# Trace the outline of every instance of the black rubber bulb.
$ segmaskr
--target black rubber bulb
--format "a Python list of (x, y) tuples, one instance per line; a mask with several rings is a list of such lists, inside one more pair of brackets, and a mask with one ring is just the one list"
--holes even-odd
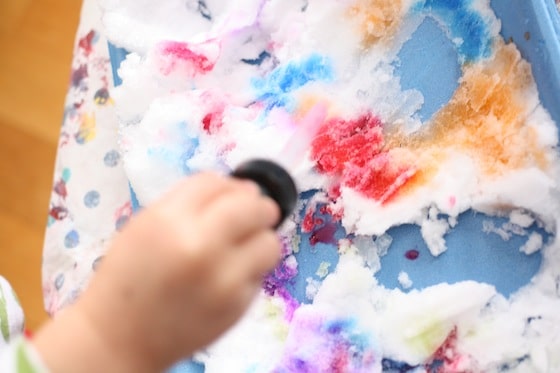
[(249, 179), (257, 183), (261, 188), (262, 192), (274, 200), (278, 205), (281, 211), (281, 218), (274, 228), (278, 228), (283, 222), (293, 211), (297, 202), (298, 194), (294, 181), (287, 171), (276, 163), (268, 160), (260, 159), (254, 159), (241, 164), (230, 174), (234, 177), (244, 179)]

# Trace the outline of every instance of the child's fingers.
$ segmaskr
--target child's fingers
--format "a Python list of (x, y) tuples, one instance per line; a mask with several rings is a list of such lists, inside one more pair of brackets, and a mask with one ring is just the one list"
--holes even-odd
[(238, 250), (233, 254), (235, 263), (238, 267), (243, 269), (248, 277), (252, 280), (260, 282), (265, 275), (276, 267), (281, 259), (281, 244), (276, 232), (269, 230), (264, 230), (248, 238), (240, 245)]
[(275, 267), (281, 258), (281, 253), (279, 240), (275, 232), (271, 230), (263, 230), (247, 239), (233, 250), (222, 254), (222, 266), (215, 277), (217, 290), (213, 299), (230, 299), (228, 307), (229, 311), (243, 312), (252, 301), (257, 294), (262, 285), (263, 277)]
[(277, 222), (280, 217), (280, 212), (276, 203), (271, 199), (262, 195), (256, 190), (235, 190), (235, 191), (221, 195), (212, 202), (208, 204), (201, 216), (201, 223), (203, 227), (211, 227), (214, 234), (209, 239), (219, 246), (214, 247), (231, 246), (260, 230), (271, 228)]
[(164, 198), (166, 202), (186, 207), (190, 212), (197, 212), (203, 209), (217, 198), (222, 195), (242, 187), (242, 181), (237, 180), (212, 172), (202, 172), (186, 178), (180, 181)]

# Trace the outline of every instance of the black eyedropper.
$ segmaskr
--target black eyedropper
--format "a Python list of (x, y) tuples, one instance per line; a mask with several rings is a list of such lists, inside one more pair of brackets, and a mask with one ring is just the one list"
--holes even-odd
[(294, 209), (297, 201), (298, 195), (297, 189), (294, 181), (287, 171), (282, 167), (276, 163), (268, 160), (260, 159), (254, 159), (241, 164), (230, 174), (234, 177), (244, 179), (249, 179), (257, 183), (261, 188), (263, 193), (273, 199), (278, 205), (281, 211), (281, 218), (274, 228), (278, 228)]

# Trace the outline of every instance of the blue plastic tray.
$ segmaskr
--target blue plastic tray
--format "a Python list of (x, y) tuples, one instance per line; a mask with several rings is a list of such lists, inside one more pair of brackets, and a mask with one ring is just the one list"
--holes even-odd
[[(389, 230), (393, 242), (387, 254), (381, 258), (381, 269), (376, 275), (379, 282), (389, 288), (399, 288), (398, 273), (405, 270), (413, 282), (413, 288), (419, 289), (442, 282), (453, 283), (464, 280), (474, 280), (494, 285), (499, 292), (507, 296), (529, 282), (540, 267), (542, 259), (540, 252), (529, 255), (520, 252), (519, 248), (526, 242), (527, 237), (515, 236), (504, 242), (498, 235), (481, 233), (483, 221), (492, 219), (498, 227), (506, 220), (468, 211), (459, 216), (457, 226), (446, 235), (447, 251), (435, 258), (430, 254), (421, 236), (419, 227), (412, 225), (404, 225)], [(511, 40), (516, 44), (522, 55), (531, 65), (538, 88), (541, 101), (556, 123), (560, 126), (560, 18), (554, 0), (493, 0), (490, 5), (502, 23), (501, 33), (506, 41)], [(460, 71), (455, 48), (437, 23), (427, 18), (400, 51), (401, 64), (397, 67), (403, 88), (415, 88), (421, 91), (426, 99), (419, 115), (426, 120), (450, 98), (457, 85)], [(301, 302), (308, 302), (305, 296), (306, 278), (320, 279), (314, 273), (322, 261), (332, 262), (331, 270), (335, 269), (338, 256), (335, 245), (319, 243), (312, 247), (309, 242), (309, 233), (302, 233), (301, 246), (297, 255), (300, 274), (290, 290)], [(128, 52), (109, 45), (116, 86), (121, 83), (116, 70)], [(203, 367), (186, 362), (174, 368), (175, 372), (203, 372)], [(420, 75), (417, 66), (423, 66), (422, 71), (438, 71), (438, 76)], [(538, 231), (546, 240), (551, 238), (534, 224), (528, 231)], [(419, 257), (415, 260), (408, 260), (406, 253), (414, 249)], [(335, 237), (339, 238), (345, 235), (344, 230), (338, 226)], [(140, 208), (131, 189), (135, 209)], [(310, 197), (311, 193), (301, 195), (304, 200)]]

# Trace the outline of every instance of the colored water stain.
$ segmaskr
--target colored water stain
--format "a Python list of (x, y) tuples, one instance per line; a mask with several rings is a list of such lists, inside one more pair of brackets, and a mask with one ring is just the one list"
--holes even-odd
[(414, 177), (416, 170), (413, 165), (398, 165), (398, 159), (393, 158), (387, 153), (383, 153), (371, 160), (366, 169), (347, 169), (345, 173), (346, 179), (346, 185), (357, 190), (367, 197), (372, 198), (382, 203), (386, 203), (391, 201), (396, 196), (400, 189)]
[(349, 163), (358, 167), (362, 167), (366, 165), (369, 160), (382, 152), (383, 142), (382, 124), (380, 120), (371, 114), (367, 113), (354, 120), (346, 120), (339, 118), (333, 118), (329, 120), (323, 125), (311, 146), (312, 156), (316, 161), (318, 170), (325, 173), (342, 174)]
[[(323, 316), (307, 311), (302, 315), (301, 311), (294, 319), (287, 338), (283, 356), (277, 367), (272, 371), (277, 373), (294, 372), (331, 372), (335, 373), (352, 372), (361, 373), (379, 371), (380, 365), (378, 354), (373, 345), (371, 336), (361, 331), (355, 323), (347, 319), (324, 320)], [(301, 341), (306, 341), (305, 348), (301, 348)]]
[(213, 113), (207, 113), (202, 120), (203, 128), (207, 133), (210, 133), (210, 130), (212, 122), (213, 117)]
[(250, 65), (256, 66), (260, 66), (263, 62), (271, 57), (270, 53), (266, 51), (262, 51), (257, 58), (253, 59), (241, 59), (242, 62), (247, 64)]
[(99, 88), (101, 89), (97, 90), (94, 96), (94, 102), (98, 105), (102, 106), (105, 105), (110, 102), (110, 96), (109, 92), (107, 88)]
[(146, 153), (149, 157), (171, 166), (180, 170), (186, 175), (193, 173), (189, 167), (188, 162), (192, 157), (196, 151), (196, 147), (194, 143), (185, 143), (180, 146), (170, 147), (161, 145), (153, 147), (149, 147), (146, 149)]
[(315, 209), (313, 208), (309, 208), (305, 215), (301, 224), (301, 228), (302, 232), (306, 232), (304, 233), (310, 232), (314, 229), (315, 225), (315, 218), (314, 220)]
[(350, 326), (350, 321), (346, 319), (338, 319), (340, 320), (336, 320), (328, 322), (325, 327), (326, 331), (330, 334), (334, 334), (337, 335), (341, 333), (342, 331)]
[(103, 160), (106, 167), (113, 167), (117, 166), (117, 165), (120, 160), (120, 155), (118, 151), (116, 150), (110, 150), (110, 151), (106, 153)]
[(457, 200), (455, 196), (450, 196), (448, 202), (450, 207), (453, 208), (456, 204)]
[(208, 113), (203, 117), (202, 121), (203, 129), (206, 133), (210, 134), (214, 134), (222, 127), (223, 123), (223, 109), (218, 111)]
[(285, 309), (284, 305), (278, 303), (271, 300), (265, 303), (266, 308), (264, 311), (267, 319), (273, 321), (275, 325), (274, 324), (273, 330), (274, 336), (280, 340), (285, 340), (288, 334), (289, 328), (288, 322), (285, 322)]
[(328, 196), (333, 200), (334, 200), (338, 199), (341, 195), (341, 185), (337, 183), (328, 188)]
[(316, 166), (319, 171), (339, 178), (342, 185), (352, 188), (369, 198), (377, 200), (383, 203), (388, 202), (416, 173), (416, 167), (397, 157), (393, 157), (391, 152), (385, 149), (383, 130), (381, 121), (369, 112), (353, 120), (346, 120), (339, 118), (332, 118), (325, 123), (312, 143), (311, 148), (311, 156), (316, 162)]
[(82, 145), (87, 143), (94, 139), (96, 135), (96, 121), (94, 113), (86, 113), (81, 117), (80, 126), (78, 130), (74, 136), (77, 143)]
[(85, 36), (80, 39), (78, 43), (78, 47), (83, 51), (86, 56), (88, 56), (92, 53), (93, 45), (98, 38), (97, 34), (94, 30), (90, 30)]
[(451, 40), (457, 40), (457, 47), (460, 59), (466, 62), (470, 62), (490, 56), (492, 48), (492, 41), (489, 30), (488, 22), (474, 7), (472, 1), (456, 0), (421, 0), (414, 6), (414, 10), (418, 12), (425, 12), (438, 18), (448, 27)]
[(66, 183), (63, 181), (65, 180), (60, 180), (56, 182), (53, 188), (53, 191), (58, 195), (63, 198), (63, 199), (67, 197), (67, 192)]
[(86, 193), (86, 194), (83, 201), (85, 206), (88, 208), (94, 208), (98, 206), (100, 202), (100, 195), (98, 191), (93, 190)]
[(283, 260), (274, 270), (265, 277), (263, 283), (262, 287), (266, 294), (271, 296), (275, 295), (278, 289), (284, 288), (294, 280), (298, 273), (298, 269), (297, 264), (293, 257), (288, 257)]
[(293, 361), (293, 365), (299, 373), (300, 372), (309, 372), (309, 370), (308, 365), (306, 361), (300, 358), (294, 358)]
[(403, 16), (401, 0), (357, 0), (349, 9), (348, 14), (350, 18), (359, 22), (360, 26), (360, 30), (363, 35), (362, 40), (365, 45), (369, 46), (383, 39), (390, 39), (397, 31), (402, 21)]
[(55, 206), (51, 208), (49, 212), (49, 216), (58, 221), (65, 219), (68, 215), (68, 211), (65, 207), (61, 206)]
[(87, 65), (83, 64), (85, 65), (80, 65), (77, 69), (73, 70), (71, 76), (71, 83), (74, 88), (76, 88), (80, 86), (83, 80), (87, 78), (88, 76), (88, 69)]
[(195, 73), (205, 73), (210, 71), (214, 68), (214, 63), (208, 57), (201, 53), (194, 51), (189, 44), (182, 42), (171, 41), (160, 45), (159, 52), (162, 58), (160, 68), (163, 74), (167, 75), (180, 66), (187, 67)]
[(332, 357), (329, 368), (329, 371), (334, 372), (343, 372), (347, 371), (347, 368), (350, 364), (350, 357), (348, 351), (349, 347), (345, 344), (337, 344), (333, 350)]
[(409, 260), (415, 260), (419, 257), (420, 253), (419, 251), (415, 249), (410, 249), (412, 250), (409, 250), (405, 253), (405, 257)]
[(309, 238), (309, 243), (313, 246), (319, 243), (330, 244), (336, 244), (337, 242), (336, 237), (335, 239), (335, 234), (337, 230), (337, 226), (332, 222), (328, 222), (319, 228), (315, 229), (311, 234)]
[(506, 45), (501, 41), (496, 43), (493, 57), (482, 62), (465, 66), (459, 86), (446, 106), (435, 114), (429, 123), (413, 134), (407, 135), (395, 131), (385, 133), (384, 146), (391, 151), (407, 152), (413, 155), (415, 172), (409, 180), (400, 188), (399, 193), (404, 194), (412, 192), (415, 188), (431, 180), (448, 157), (458, 153), (467, 155), (473, 159), (481, 174), (487, 177), (498, 177), (509, 171), (530, 167), (535, 167), (545, 170), (549, 167), (549, 149), (539, 144), (537, 131), (527, 125), (526, 120), (530, 113), (525, 94), (531, 83), (530, 65), (522, 59), (514, 45)]
[(292, 62), (279, 66), (264, 78), (252, 80), (253, 86), (257, 92), (257, 100), (264, 103), (267, 110), (277, 107), (286, 107), (292, 110), (295, 103), (289, 94), (295, 90), (302, 87), (308, 83), (314, 81), (328, 81), (332, 80), (334, 74), (332, 64), (329, 58), (317, 54), (313, 54), (305, 60)]
[(79, 233), (75, 230), (73, 230), (68, 233), (67, 234), (64, 239), (64, 243), (65, 247), (70, 249), (75, 248), (79, 245), (80, 240)]
[(184, 142), (181, 147), (182, 151), (180, 158), (180, 163), (182, 167), (183, 174), (188, 175), (193, 174), (193, 169), (191, 169), (188, 163), (196, 152), (199, 146), (199, 140), (195, 138), (194, 139), (190, 139)]
[[(514, 45), (497, 44), (495, 57), (483, 64), (473, 65), (465, 68), (461, 83), (448, 105), (438, 112), (430, 125), (412, 139), (420, 145), (418, 153), (418, 157), (431, 157), (437, 162), (441, 160), (432, 156), (437, 152), (442, 153), (442, 149), (458, 149), (474, 158), (481, 170), (488, 175), (501, 175), (509, 170), (533, 166), (543, 169), (548, 167), (547, 149), (539, 145), (538, 135), (535, 130), (525, 124), (525, 119), (529, 114), (524, 93), (531, 81), (530, 65), (522, 59)], [(436, 144), (440, 149), (435, 149)]]
[[(153, 159), (179, 170), (185, 175), (189, 175), (196, 171), (192, 169), (189, 162), (196, 153), (200, 144), (199, 138), (189, 136), (188, 124), (185, 122), (178, 122), (169, 127), (167, 131), (161, 134), (161, 139), (153, 146), (147, 148), (146, 151), (147, 156)], [(173, 142), (170, 147), (169, 142)]]
[(415, 334), (407, 337), (406, 344), (420, 355), (425, 356), (429, 356), (435, 353), (440, 346), (444, 343), (448, 336), (450, 331), (447, 326), (436, 320), (423, 320), (424, 327)]
[(457, 344), (457, 328), (455, 327), (448, 335), (446, 339), (437, 350), (434, 354), (433, 357), (434, 360), (448, 361), (453, 354)]
[(473, 366), (470, 357), (465, 355), (460, 354), (457, 350), (457, 344), (458, 338), (456, 326), (448, 335), (444, 342), (441, 345), (435, 352), (430, 360), (432, 360), (424, 366), (428, 372), (438, 373), (455, 372), (474, 373), (474, 369), (465, 369), (464, 366)]
[(295, 311), (300, 307), (300, 304), (295, 297), (293, 297), (291, 293), (285, 288), (279, 288), (276, 293), (283, 299), (285, 307), (284, 316), (286, 321), (291, 322), (293, 319)]

